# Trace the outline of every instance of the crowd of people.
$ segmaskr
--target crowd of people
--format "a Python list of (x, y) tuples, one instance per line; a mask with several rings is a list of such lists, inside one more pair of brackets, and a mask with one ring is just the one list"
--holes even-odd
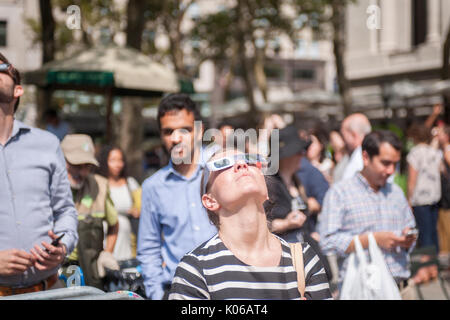
[[(0, 53), (0, 240), (0, 296), (59, 288), (65, 285), (57, 275), (58, 269), (76, 265), (82, 269), (86, 285), (104, 289), (106, 269), (120, 270), (119, 262), (137, 258), (141, 271), (147, 299), (338, 299), (350, 255), (355, 249), (354, 236), (358, 237), (363, 248), (368, 248), (370, 232), (382, 250), (386, 263), (403, 299), (416, 299), (414, 285), (436, 276), (436, 266), (430, 265), (414, 275), (410, 271), (410, 254), (417, 247), (432, 247), (443, 258), (450, 256), (450, 157), (449, 125), (438, 119), (443, 107), (437, 106), (424, 124), (414, 123), (407, 132), (408, 145), (390, 130), (374, 130), (368, 118), (362, 113), (349, 114), (335, 130), (327, 131), (319, 127), (306, 130), (287, 123), (277, 114), (267, 115), (259, 128), (266, 129), (254, 146), (248, 141), (241, 149), (228, 136), (233, 133), (233, 125), (225, 122), (217, 127), (224, 138), (211, 146), (195, 148), (203, 131), (195, 130), (195, 121), (202, 120), (197, 106), (187, 94), (170, 94), (159, 102), (157, 121), (162, 145), (169, 161), (141, 183), (127, 173), (126, 154), (117, 146), (104, 145), (98, 153), (90, 136), (57, 129), (60, 121), (53, 112), (47, 114), (50, 124), (47, 131), (28, 126), (14, 118), (23, 91), (19, 71)], [(275, 153), (280, 162), (275, 175), (265, 174)], [(403, 188), (395, 182), (394, 176), (407, 173), (407, 185)], [(279, 148), (271, 149), (271, 134), (278, 129)], [(403, 156), (407, 167), (401, 167)], [(417, 227), (418, 235), (411, 233)], [(292, 245), (301, 243), (301, 249)]]

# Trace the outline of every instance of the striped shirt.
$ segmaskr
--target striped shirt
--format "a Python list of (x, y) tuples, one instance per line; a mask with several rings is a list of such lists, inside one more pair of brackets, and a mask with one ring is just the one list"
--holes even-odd
[[(343, 263), (339, 267), (339, 282), (343, 280), (347, 267), (348, 259), (346, 259), (349, 255), (345, 252), (350, 244), (354, 236), (364, 234), (369, 232), (388, 231), (392, 232), (398, 236), (402, 235), (402, 230), (407, 227), (412, 228), (416, 225), (414, 217), (402, 190), (396, 184), (388, 183), (377, 192), (372, 189), (367, 180), (358, 172), (354, 177), (337, 183), (327, 192), (319, 219), (320, 245), (325, 253), (334, 253), (343, 258)], [(383, 252), (386, 263), (391, 273), (396, 280), (402, 280), (410, 277), (410, 272), (408, 266), (408, 251), (401, 249), (390, 251), (380, 248)]]
[[(300, 299), (297, 282), (297, 275), (292, 262), (289, 244), (278, 236), (282, 247), (282, 254), (279, 265), (275, 267), (259, 267), (247, 265), (238, 259), (224, 244), (217, 234), (211, 239), (184, 256), (177, 268), (168, 299), (194, 299), (231, 300), (243, 299), (247, 300), (256, 299), (261, 300), (265, 299), (280, 300)], [(328, 280), (324, 268), (315, 252), (308, 244), (302, 244), (303, 250), (305, 277), (305, 299), (331, 299), (331, 295)]]

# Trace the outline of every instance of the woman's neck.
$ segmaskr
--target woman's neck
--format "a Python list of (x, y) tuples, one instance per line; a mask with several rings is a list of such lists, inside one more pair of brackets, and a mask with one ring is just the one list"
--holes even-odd
[(261, 266), (270, 264), (277, 265), (280, 260), (275, 256), (275, 263), (268, 258), (265, 261), (262, 256), (266, 257), (270, 254), (263, 254), (276, 250), (277, 239), (269, 232), (267, 225), (267, 221), (263, 206), (249, 203), (244, 206), (232, 214), (221, 215), (221, 222), (219, 235), (225, 245), (230, 251), (247, 264), (254, 265), (260, 264)]
[(112, 186), (120, 186), (126, 183), (126, 179), (124, 177), (118, 176), (109, 176), (108, 179), (109, 184)]

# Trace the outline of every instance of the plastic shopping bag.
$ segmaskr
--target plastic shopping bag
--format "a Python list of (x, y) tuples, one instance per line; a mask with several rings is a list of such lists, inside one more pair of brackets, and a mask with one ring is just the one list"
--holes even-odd
[(368, 234), (369, 244), (369, 248), (370, 262), (367, 261), (365, 253), (359, 240), (358, 236), (354, 236), (355, 251), (349, 257), (347, 269), (340, 296), (340, 300), (401, 300), (401, 296), (398, 288), (386, 264), (382, 253), (378, 246), (372, 233)]

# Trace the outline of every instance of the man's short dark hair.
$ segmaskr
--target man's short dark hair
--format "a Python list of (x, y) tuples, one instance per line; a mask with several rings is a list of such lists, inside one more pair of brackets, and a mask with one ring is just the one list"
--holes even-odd
[(395, 149), (398, 151), (402, 151), (402, 144), (400, 140), (394, 132), (387, 130), (376, 130), (366, 135), (362, 143), (362, 151), (366, 151), (370, 158), (379, 154), (380, 145), (383, 143), (387, 143), (391, 145)]
[(186, 94), (179, 93), (175, 93), (167, 96), (162, 99), (159, 105), (157, 117), (158, 125), (160, 130), (161, 126), (160, 119), (167, 113), (173, 111), (180, 111), (184, 109), (194, 114), (194, 120), (201, 120), (200, 114), (198, 110), (195, 102)]
[[(0, 61), (2, 61), (4, 63), (11, 64), (10, 76), (12, 77), (15, 84), (16, 85), (20, 85), (21, 83), (21, 77), (19, 71), (15, 68), (12, 65), (6, 57), (0, 52)], [(14, 111), (15, 113), (19, 105), (20, 99), (20, 97), (18, 97), (16, 103), (14, 107)]]

